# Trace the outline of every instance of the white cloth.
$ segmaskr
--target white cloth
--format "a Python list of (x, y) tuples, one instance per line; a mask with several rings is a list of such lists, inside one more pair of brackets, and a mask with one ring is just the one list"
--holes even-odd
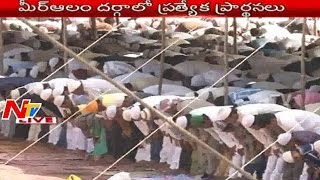
[(18, 72), (20, 70), (29, 68), (30, 70), (35, 64), (36, 63), (29, 61), (21, 61), (14, 59), (9, 58), (5, 58), (4, 60), (3, 58), (3, 62), (4, 66), (10, 66), (12, 67), (14, 72)]
[(276, 166), (277, 161), (278, 157), (274, 155), (272, 155), (268, 157), (268, 159), (265, 171), (263, 175), (263, 180), (270, 180), (271, 175)]
[(301, 131), (305, 130), (306, 131), (319, 132), (320, 126), (320, 116), (314, 113), (306, 111), (300, 110), (288, 110), (290, 111), (285, 111), (274, 114), (276, 115), (278, 124), (283, 130), (288, 131), (294, 127), (295, 127), (293, 131)]
[(179, 146), (174, 146), (173, 148), (171, 160), (170, 165), (170, 169), (176, 170), (174, 169), (179, 169), (180, 155), (181, 157), (182, 148)]
[(105, 91), (113, 89), (115, 89), (115, 88), (112, 84), (107, 81), (103, 79), (96, 79), (90, 78), (92, 79), (82, 80), (81, 81), (83, 85), (84, 89), (97, 89), (104, 92)]
[[(182, 99), (180, 100), (187, 99), (193, 99), (189, 97), (181, 97), (173, 95), (164, 95), (162, 96), (151, 96), (141, 99), (150, 106), (155, 106), (159, 104), (162, 100), (166, 100), (169, 99), (167, 100)], [(134, 106), (140, 105), (140, 103), (138, 102), (133, 105)]]
[(48, 143), (50, 143), (54, 145), (56, 145), (59, 140), (60, 135), (62, 128), (60, 125), (58, 128), (56, 124), (52, 124), (54, 125), (50, 125), (50, 132), (53, 128), (57, 128), (49, 134), (49, 138)]
[[(188, 93), (192, 92), (192, 90), (183, 86), (168, 84), (163, 84), (161, 94), (166, 95), (172, 95), (183, 96)], [(158, 85), (153, 85), (143, 89), (143, 92), (148, 93), (155, 95), (159, 94), (158, 93)]]
[(304, 165), (302, 173), (300, 177), (300, 180), (308, 180), (308, 172), (307, 171), (309, 167), (305, 162)]
[(278, 97), (282, 95), (283, 94), (276, 91), (264, 90), (259, 92), (258, 92), (248, 96), (248, 98), (251, 104), (252, 103), (265, 103), (276, 104), (276, 97)]
[(276, 165), (274, 170), (270, 177), (270, 180), (282, 180), (283, 171), (284, 163), (285, 163), (283, 159), (281, 157), (277, 159)]
[(161, 163), (169, 161), (168, 160), (170, 155), (171, 143), (170, 138), (166, 136), (164, 136), (163, 139), (163, 143), (162, 148), (160, 152), (160, 161)]
[[(232, 161), (232, 163), (237, 166), (240, 167), (242, 166), (242, 163), (243, 157), (237, 153), (236, 152), (234, 156), (233, 154)], [(233, 175), (233, 174), (238, 171), (232, 167), (230, 167), (229, 172), (229, 176)], [(233, 178), (239, 177), (240, 178), (242, 176), (241, 173), (237, 172), (239, 173), (235, 173), (237, 174), (231, 177)]]
[(87, 138), (86, 151), (88, 153), (92, 153), (94, 150), (94, 139), (92, 138)]
[(136, 160), (136, 162), (145, 161), (151, 161), (151, 144), (143, 144), (142, 143), (143, 147), (138, 148), (135, 158)]
[(51, 88), (52, 89), (60, 87), (67, 86), (68, 84), (69, 83), (75, 81), (75, 80), (68, 78), (56, 78), (54, 79), (53, 79), (49, 81), (48, 82)]
[(242, 114), (248, 114), (255, 115), (265, 113), (273, 113), (277, 112), (291, 110), (283, 106), (275, 104), (248, 104), (246, 105), (245, 105), (237, 107), (237, 110)]
[(146, 136), (150, 133), (150, 130), (148, 126), (147, 122), (141, 120), (139, 121), (134, 121), (134, 123), (141, 132)]
[(82, 150), (86, 150), (87, 144), (86, 146), (87, 139), (82, 132), (80, 128), (75, 127), (74, 128), (72, 124), (68, 122), (67, 125), (67, 149), (74, 150), (78, 150), (76, 149)]
[(217, 117), (220, 110), (222, 110), (224, 108), (229, 108), (232, 106), (206, 106), (208, 107), (203, 107), (195, 109), (191, 111), (190, 110), (190, 114), (195, 115), (200, 115), (204, 114), (208, 116), (212, 121), (220, 120), (224, 120), (225, 119), (221, 119)]
[(130, 73), (134, 71), (135, 69), (136, 68), (130, 65), (125, 62), (119, 61), (107, 61), (109, 62), (105, 62), (103, 67), (104, 73), (108, 74), (108, 76), (114, 77), (128, 73)]
[(84, 89), (84, 91), (88, 93), (89, 96), (92, 100), (98, 97), (103, 93), (113, 91), (111, 92), (118, 91), (118, 89), (112, 85), (112, 84), (105, 80), (101, 79), (86, 79), (88, 80), (83, 80), (81, 81), (83, 85)]
[(27, 141), (36, 141), (38, 138), (38, 136), (41, 131), (41, 125), (37, 124), (31, 124), (29, 130)]

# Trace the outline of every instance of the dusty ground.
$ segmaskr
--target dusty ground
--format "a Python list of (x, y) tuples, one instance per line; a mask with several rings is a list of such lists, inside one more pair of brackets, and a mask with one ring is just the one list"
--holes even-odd
[[(43, 144), (39, 143), (30, 149), (22, 154), (8, 165), (0, 165), (0, 180), (60, 180), (64, 179), (71, 174), (79, 175), (84, 180), (88, 180), (93, 178), (115, 161), (114, 157), (108, 156), (96, 163), (91, 160), (87, 161), (83, 160), (84, 155), (80, 152), (73, 151), (49, 146), (48, 144)], [(124, 159), (113, 168), (111, 169), (103, 176), (99, 179), (105, 179), (121, 171), (125, 171), (130, 173), (131, 177), (146, 177), (154, 175), (167, 174), (179, 174), (179, 172), (171, 171), (166, 164), (148, 163), (134, 163)], [(21, 140), (8, 140), (0, 136), (0, 163), (2, 164), (21, 150), (26, 147), (29, 143)]]

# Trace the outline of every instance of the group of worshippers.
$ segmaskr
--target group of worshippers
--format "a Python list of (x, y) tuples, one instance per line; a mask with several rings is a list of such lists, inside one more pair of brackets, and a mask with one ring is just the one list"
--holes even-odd
[[(73, 150), (87, 151), (86, 157), (98, 160), (107, 154), (111, 154), (117, 159), (130, 150), (144, 138), (156, 129), (161, 129), (153, 135), (130, 153), (127, 157), (135, 162), (144, 161), (153, 161), (161, 163), (167, 163), (171, 169), (183, 169), (194, 175), (200, 175), (204, 178), (225, 177), (239, 178), (243, 176), (224, 161), (219, 159), (192, 140), (186, 137), (133, 98), (120, 91), (105, 80), (99, 79), (76, 80), (65, 78), (58, 78), (43, 83), (39, 82), (31, 83), (10, 92), (11, 98), (31, 99), (32, 102), (40, 102), (42, 106), (38, 113), (39, 116), (55, 116), (62, 125), (55, 124), (49, 125), (15, 125), (9, 122), (1, 121), (1, 133), (8, 137), (8, 132), (13, 130), (15, 135), (23, 132), (29, 141), (34, 141), (41, 137), (41, 142), (47, 143)], [(236, 165), (240, 167), (251, 161), (244, 169), (259, 179), (267, 180), (280, 179), (318, 179), (318, 165), (317, 142), (320, 138), (320, 116), (312, 112), (295, 109), (290, 109), (281, 105), (264, 103), (258, 104), (248, 104), (240, 106), (217, 106), (204, 100), (197, 99), (193, 97), (169, 95), (154, 95), (138, 91), (133, 92), (146, 103), (168, 116), (172, 116), (175, 124), (187, 130), (232, 161)], [(264, 150), (269, 149), (257, 157), (254, 157)]]

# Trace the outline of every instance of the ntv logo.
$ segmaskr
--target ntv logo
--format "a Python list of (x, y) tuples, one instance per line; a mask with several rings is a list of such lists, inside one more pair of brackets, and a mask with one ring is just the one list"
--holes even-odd
[(14, 99), (7, 99), (6, 102), (2, 115), (2, 120), (9, 120), (11, 112), (13, 112), (16, 117), (16, 123), (19, 124), (53, 124), (57, 123), (57, 119), (54, 117), (35, 117), (42, 105), (41, 103), (29, 103), (32, 101), (29, 99), (23, 99), (20, 109)]

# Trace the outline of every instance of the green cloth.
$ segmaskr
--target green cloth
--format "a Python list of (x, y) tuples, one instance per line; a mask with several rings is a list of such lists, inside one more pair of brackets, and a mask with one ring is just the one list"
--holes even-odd
[(99, 138), (98, 139), (96, 143), (95, 141), (94, 150), (92, 153), (92, 155), (96, 156), (100, 156), (106, 154), (108, 151), (108, 146), (106, 137), (106, 133), (105, 128), (101, 126), (100, 119), (94, 119), (93, 125), (91, 131), (92, 129), (92, 133), (95, 138)]
[(190, 123), (192, 127), (196, 127), (201, 125), (203, 122), (204, 124), (204, 120), (203, 115), (192, 115), (191, 118)]

